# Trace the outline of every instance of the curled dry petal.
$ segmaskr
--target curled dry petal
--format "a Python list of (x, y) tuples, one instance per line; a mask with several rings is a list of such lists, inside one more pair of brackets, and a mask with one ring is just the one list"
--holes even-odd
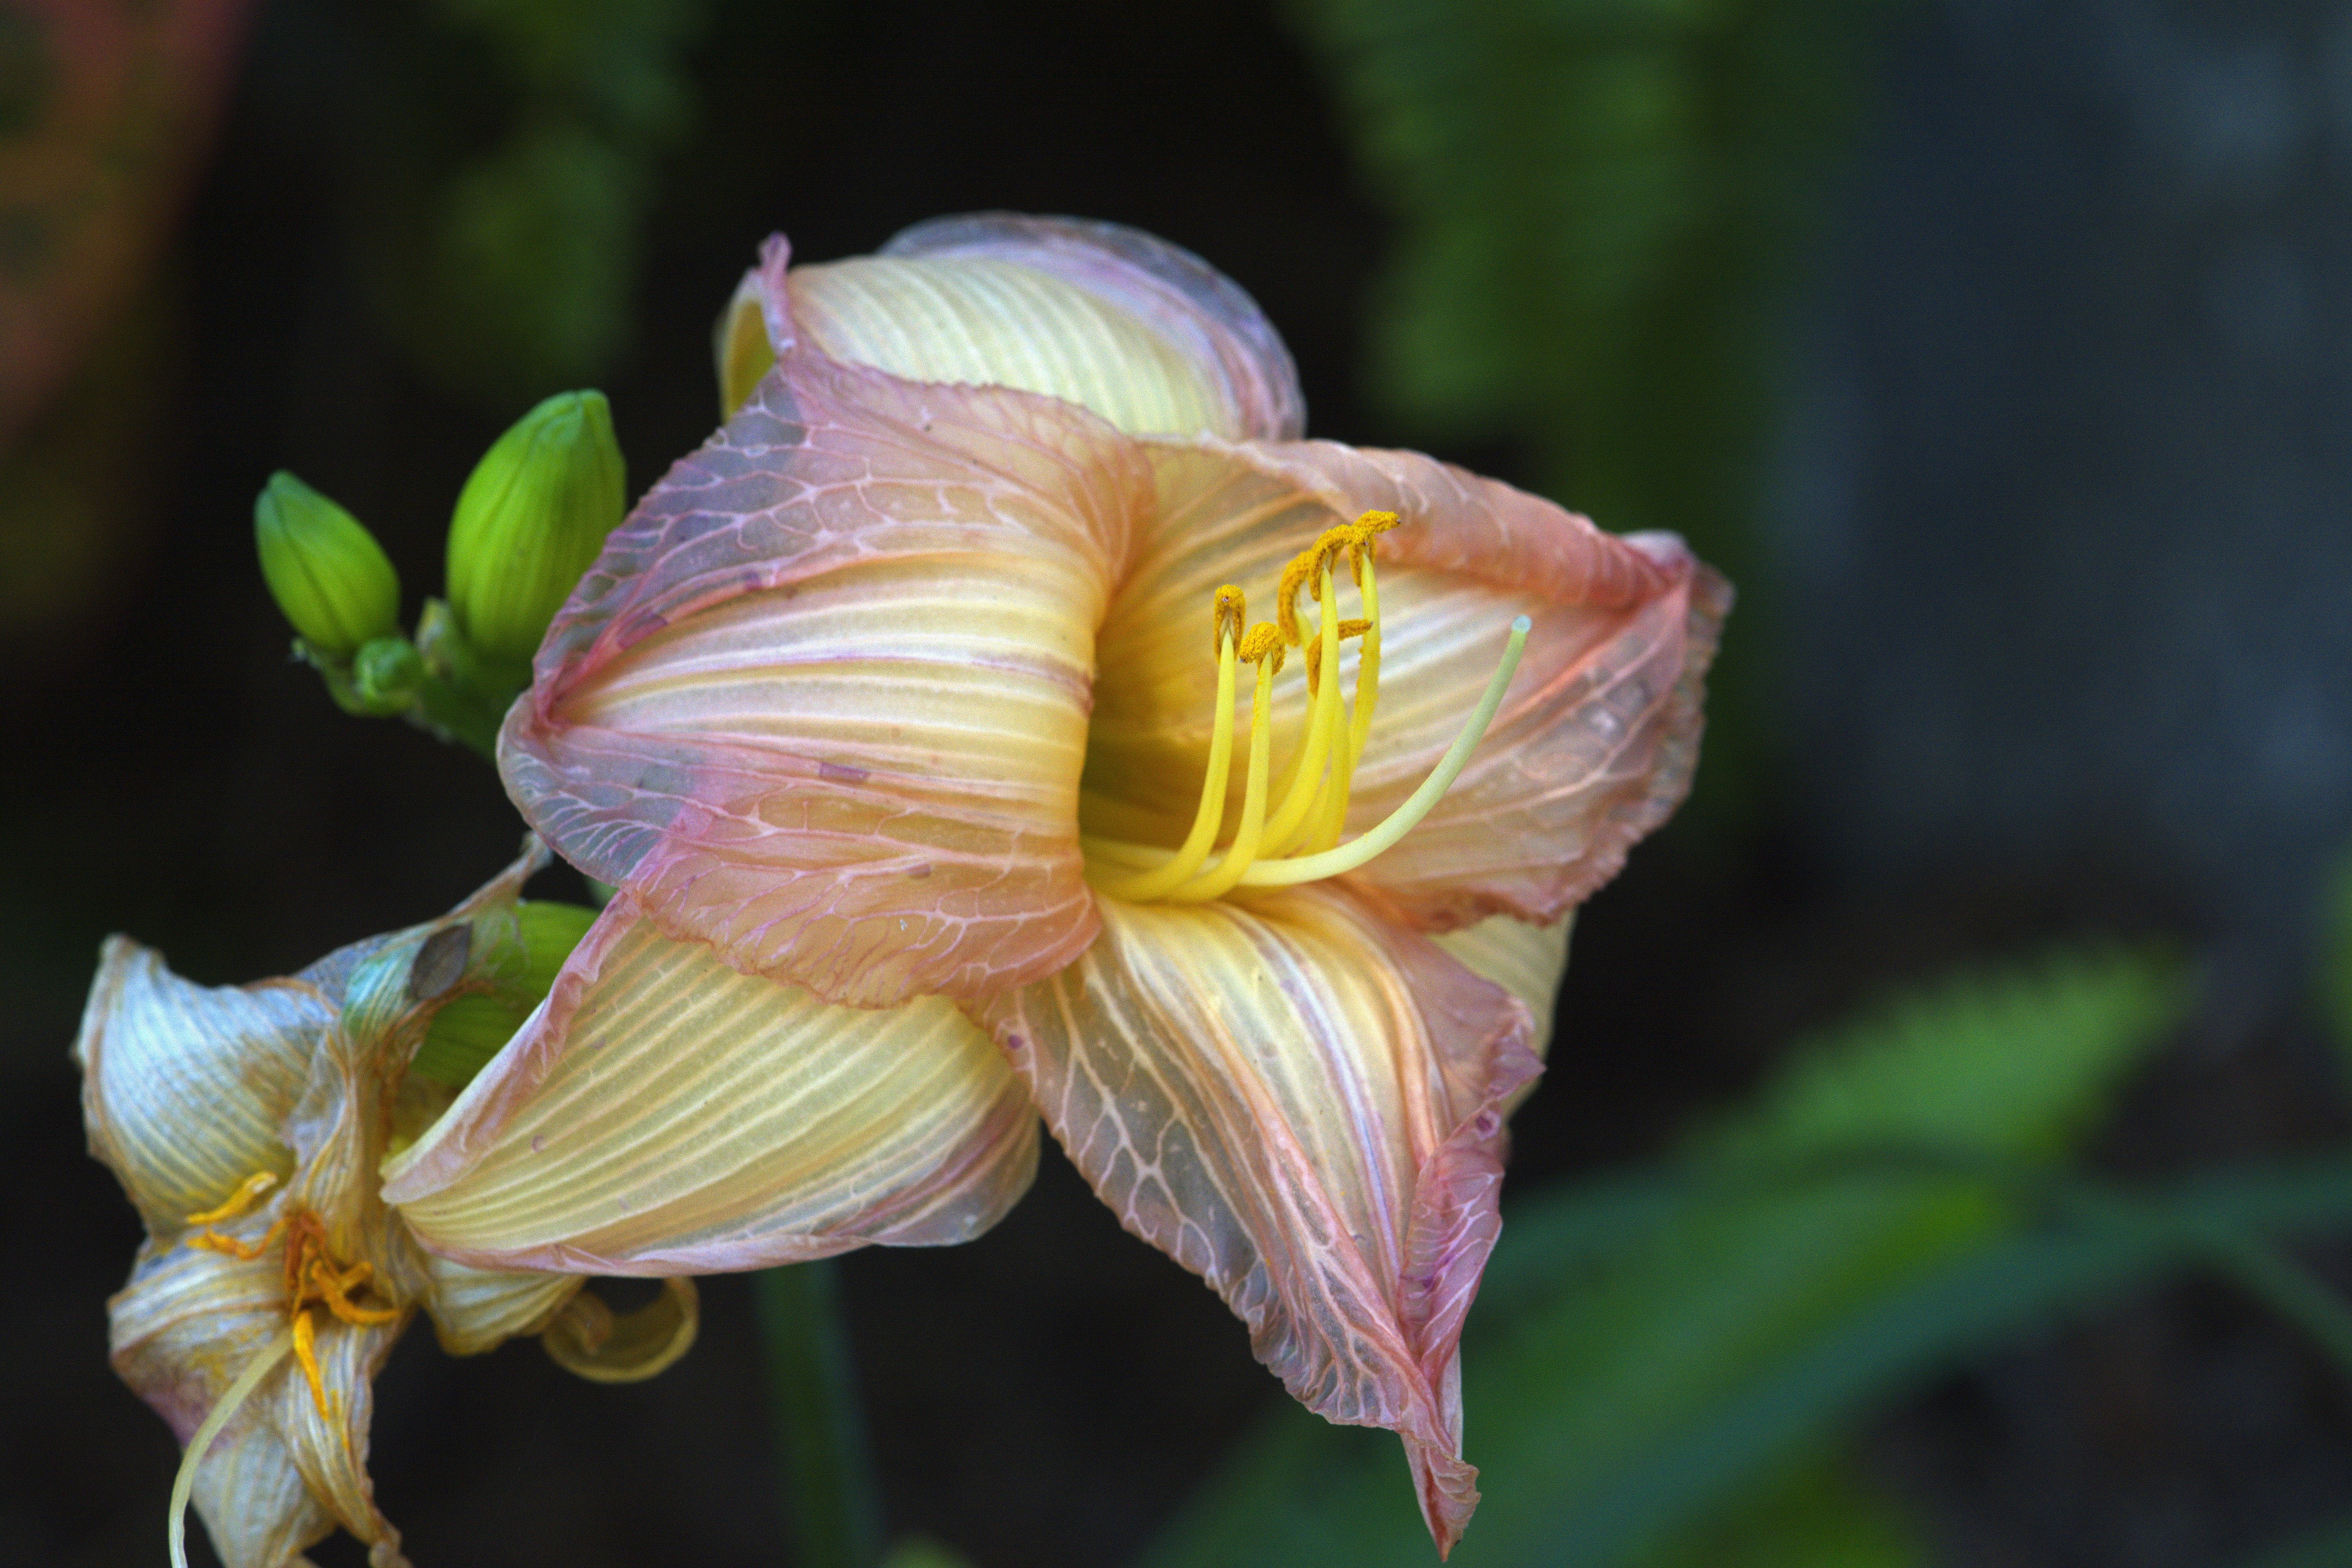
[(532, 692), (509, 713), (499, 752), (509, 791), (548, 841), (593, 875), (625, 887), (667, 935), (708, 943), (734, 964), (852, 1005), (885, 1005), (914, 994), (980, 994), (1061, 967), (1093, 934), (1075, 826), (1097, 626), (1126, 552), (1132, 518), (1150, 503), (1149, 474), (1118, 434), (1075, 406), (1020, 393), (918, 385), (790, 350), (751, 403), (646, 497), (552, 626)]
[(105, 942), (74, 1052), (83, 1074), (83, 1108), (91, 1152), (113, 1171), (153, 1235), (177, 1235), (186, 1214), (210, 1207), (253, 1173), (268, 1170), (282, 1178), (292, 1169), (292, 1154), (281, 1141), (282, 1124), (304, 1089), (315, 1041), (333, 1022), (336, 1009), (317, 989), (297, 981), (267, 982), (252, 987), (200, 987), (169, 972), (159, 954), (120, 935)]
[[(1276, 332), (1247, 294), (1192, 254), (1123, 225), (995, 213), (935, 219), (901, 233), (877, 256), (799, 268), (789, 275), (790, 310), (801, 337), (828, 356), (915, 381), (1004, 385), (1077, 403), (1130, 434), (1209, 435), (1237, 439), (1293, 439), (1304, 431), (1304, 406), (1293, 364)], [(747, 276), (719, 331), (720, 370), (727, 411), (739, 406), (776, 353), (759, 319), (772, 279), (759, 268)]]
[[(1499, 911), (1549, 924), (1613, 874), (1630, 846), (1661, 822), (1686, 791), (1697, 748), (1703, 681), (1729, 590), (1670, 536), (1612, 537), (1552, 503), (1412, 453), (1355, 451), (1325, 442), (1250, 446), (1151, 443), (1160, 505), (1104, 629), (1087, 789), (1088, 813), (1106, 831), (1179, 838), (1208, 742), (1213, 672), (1198, 656), (1201, 606), (1219, 583), (1270, 584), (1304, 539), (1367, 510), (1393, 510), (1405, 521), (1380, 539), (1378, 581), (1384, 630), (1378, 706), (1351, 797), (1348, 830), (1360, 833), (1390, 813), (1420, 784), (1476, 701), (1517, 614), (1534, 624), (1506, 702), (1459, 780), (1423, 822), (1359, 874), (1425, 929), (1448, 930)], [(1301, 733), (1304, 684), (1277, 686), (1276, 733)]]
[(651, 1302), (625, 1313), (614, 1313), (593, 1291), (584, 1290), (564, 1304), (541, 1341), (551, 1357), (569, 1371), (591, 1382), (634, 1383), (656, 1376), (684, 1355), (695, 1341), (698, 1321), (698, 1296), (692, 1279), (673, 1276), (663, 1280), (663, 1289)]
[(820, 1258), (866, 1244), (931, 1245), (968, 1240), (993, 1223), (1026, 1188), (1035, 1168), (1035, 1118), (1019, 1082), (983, 1035), (940, 996), (871, 1011), (824, 1004), (804, 991), (733, 971), (707, 946), (667, 940), (621, 896), (583, 940), (543, 1006), (425, 1137), (385, 1166), (384, 1195), (435, 1250), (473, 1264), (643, 1276), (747, 1268)]
[(1389, 1426), (1403, 1436), (1428, 1523), (1442, 1550), (1453, 1544), (1475, 1501), (1475, 1469), (1462, 1461), (1456, 1341), (1496, 1234), (1504, 1101), (1538, 1072), (1525, 1007), (1354, 895), (1327, 885), (1251, 902), (1150, 908), (1105, 901), (1103, 934), (1077, 964), (986, 1007), (998, 1041), (1029, 1082), (1057, 1140), (1125, 1226), (1207, 1279), (1250, 1328), (1254, 1350), (1301, 1402), (1336, 1422)]

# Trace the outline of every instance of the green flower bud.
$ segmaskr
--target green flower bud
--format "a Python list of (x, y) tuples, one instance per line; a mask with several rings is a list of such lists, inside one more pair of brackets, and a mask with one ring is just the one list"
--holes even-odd
[(614, 437), (607, 400), (597, 391), (560, 394), (540, 404), (497, 441), (475, 469), (457, 500), (447, 544), (447, 595), (465, 639), (476, 653), (498, 666), (527, 663), (551, 619), (623, 516), (625, 480), (623, 459)]
[(400, 588), (394, 569), (373, 537), (348, 511), (286, 471), (274, 473), (255, 502), (256, 537), (263, 574), (278, 606), (303, 639), (329, 658), (346, 658), (369, 640), (396, 633)]

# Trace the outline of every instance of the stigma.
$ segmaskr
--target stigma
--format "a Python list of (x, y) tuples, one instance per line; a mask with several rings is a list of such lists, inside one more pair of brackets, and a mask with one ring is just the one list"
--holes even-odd
[[(1213, 602), (1213, 651), (1217, 662), (1216, 712), (1199, 805), (1185, 841), (1172, 850), (1088, 837), (1085, 841), (1087, 879), (1100, 892), (1129, 901), (1202, 902), (1242, 888), (1271, 888), (1322, 879), (1355, 869), (1391, 847), (1427, 815), (1454, 784), (1498, 710), (1531, 626), (1524, 614), (1511, 623), (1499, 663), (1452, 745), (1414, 793), (1377, 826), (1340, 844), (1355, 771), (1370, 731), (1379, 694), (1381, 625), (1375, 565), (1377, 538), (1399, 523), (1396, 514), (1370, 510), (1350, 523), (1328, 530), (1285, 567), (1276, 590), (1276, 620), (1245, 627), (1245, 598), (1237, 585), (1219, 587)], [(1271, 777), (1273, 684), (1292, 647), (1300, 648), (1308, 700), (1304, 737), (1279, 780)], [(1253, 681), (1241, 816), (1221, 851), (1234, 753), (1234, 710), (1242, 665), (1252, 667)], [(1339, 678), (1339, 646), (1349, 639), (1360, 642), (1353, 694), (1343, 701)], [(1338, 608), (1339, 567), (1345, 563), (1361, 614), (1343, 619)], [(1318, 606), (1312, 632), (1302, 624), (1298, 597), (1304, 590)]]

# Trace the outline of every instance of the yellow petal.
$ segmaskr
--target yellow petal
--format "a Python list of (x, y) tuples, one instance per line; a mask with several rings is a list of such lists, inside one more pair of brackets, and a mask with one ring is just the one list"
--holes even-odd
[(335, 1007), (311, 985), (280, 979), (246, 987), (205, 988), (171, 973), (157, 952), (117, 935), (107, 940), (73, 1051), (83, 1074), (83, 1108), (92, 1152), (114, 1171), (153, 1235), (177, 1235), (186, 1215), (216, 1206), (252, 1173), (268, 1169), (284, 1177), (292, 1168), (292, 1154), (282, 1141), (282, 1125), (302, 1091), (317, 1040), (334, 1024)]
[(1103, 933), (1076, 966), (997, 1001), (986, 1014), (1006, 1055), (1024, 1071), (1055, 1136), (1124, 1225), (1207, 1279), (1250, 1328), (1254, 1350), (1302, 1403), (1336, 1422), (1389, 1426), (1403, 1436), (1433, 1534), (1448, 1546), (1475, 1504), (1475, 1470), (1461, 1461), (1455, 1345), (1496, 1233), (1503, 1100), (1539, 1069), (1524, 1045), (1529, 1023), (1517, 1002), (1344, 890), (1312, 886), (1240, 905), (1132, 906), (1105, 900)]
[(512, 1337), (538, 1332), (583, 1285), (580, 1277), (543, 1272), (481, 1269), (429, 1253), (423, 1261), (428, 1283), (425, 1304), (443, 1350), (453, 1356), (480, 1353)]
[(1034, 1175), (1036, 1121), (1020, 1084), (986, 1038), (942, 997), (869, 1012), (821, 1003), (803, 991), (733, 971), (703, 946), (672, 942), (635, 914), (624, 894), (577, 949), (545, 1005), (419, 1142), (386, 1164), (383, 1194), (432, 1249), (479, 1266), (655, 1275), (749, 1268), (821, 1257), (866, 1244), (928, 1245), (969, 1240), (1000, 1218)]
[[(1195, 256), (1139, 231), (1108, 223), (988, 214), (933, 220), (898, 235), (880, 256), (794, 268), (787, 285), (792, 333), (826, 355), (916, 381), (1002, 385), (1075, 402), (1129, 433), (1209, 434), (1237, 439), (1297, 437), (1305, 419), (1294, 366), (1277, 334), (1247, 294)], [(771, 268), (747, 276), (719, 326), (717, 346), (726, 410), (739, 406), (774, 356), (761, 316), (781, 319), (769, 299)]]
[(628, 888), (669, 934), (718, 946), (734, 964), (855, 1005), (882, 1005), (914, 993), (982, 994), (1058, 967), (1091, 938), (1093, 916), (1076, 843), (1076, 801), (1098, 622), (1150, 481), (1131, 446), (1082, 409), (1012, 393), (912, 384), (795, 351), (713, 443), (673, 469), (619, 531), (551, 631), (532, 692), (509, 714), (500, 763), (512, 796), (555, 848), (595, 877)]

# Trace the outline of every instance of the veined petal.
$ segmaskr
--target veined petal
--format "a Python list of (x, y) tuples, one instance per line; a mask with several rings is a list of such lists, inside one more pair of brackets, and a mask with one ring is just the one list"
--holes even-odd
[(247, 1177), (265, 1169), (285, 1177), (294, 1161), (282, 1138), (282, 1124), (303, 1090), (316, 1042), (335, 1018), (334, 1007), (311, 986), (296, 981), (270, 981), (246, 987), (204, 987), (173, 974), (158, 953), (119, 935), (107, 939), (73, 1051), (83, 1074), (83, 1107), (92, 1153), (114, 1170), (152, 1235), (177, 1236), (187, 1214), (210, 1208), (228, 1197)]
[[(286, 1329), (283, 1287), (277, 1255), (246, 1262), (168, 1243), (150, 1242), (142, 1247), (130, 1284), (109, 1303), (113, 1366), (127, 1384), (162, 1415), (184, 1446), (248, 1361)], [(226, 1568), (282, 1568), (299, 1552), (334, 1530), (335, 1518), (312, 1494), (264, 1401), (255, 1397), (235, 1414), (198, 1463), (192, 1497)]]
[(1055, 1135), (1125, 1226), (1205, 1278), (1250, 1328), (1254, 1350), (1302, 1403), (1336, 1422), (1389, 1426), (1403, 1436), (1432, 1535), (1448, 1549), (1475, 1504), (1475, 1469), (1462, 1462), (1455, 1344), (1496, 1234), (1504, 1101), (1540, 1068), (1525, 1044), (1530, 1024), (1518, 1002), (1344, 889), (1310, 886), (1243, 905), (1131, 906), (1105, 899), (1103, 933), (1076, 966), (985, 1007), (999, 1043), (1028, 1080)]
[[(788, 277), (792, 310), (804, 340), (829, 356), (919, 381), (1000, 384), (1076, 402), (1128, 432), (1281, 439), (1302, 434), (1305, 410), (1293, 363), (1278, 335), (1246, 293), (1196, 256), (1140, 231), (1108, 223), (996, 213), (935, 219), (900, 233), (878, 256), (800, 268)], [(750, 330), (767, 283), (757, 270), (748, 276), (719, 331), (721, 373), (731, 407), (750, 390), (745, 372), (757, 363)]]
[[(1433, 942), (1475, 973), (1505, 988), (1528, 1009), (1533, 1027), (1529, 1046), (1538, 1058), (1547, 1058), (1553, 1032), (1559, 985), (1568, 957), (1575, 915), (1572, 911), (1558, 921), (1541, 926), (1507, 915), (1492, 916), (1469, 926), (1434, 935)], [(1506, 1112), (1513, 1111), (1536, 1087), (1532, 1079), (1506, 1101)]]
[(372, 1480), (366, 1470), (373, 1411), (373, 1384), (407, 1321), (404, 1312), (399, 1321), (384, 1325), (352, 1325), (326, 1317), (315, 1329), (314, 1352), (330, 1406), (323, 1415), (303, 1374), (290, 1359), (253, 1396), (264, 1405), (311, 1492), (352, 1535), (368, 1545), (371, 1568), (406, 1568), (398, 1549), (400, 1534), (375, 1508)]
[(532, 1271), (481, 1269), (428, 1252), (422, 1263), (427, 1282), (425, 1303), (442, 1349), (452, 1356), (481, 1353), (515, 1336), (538, 1332), (585, 1283), (580, 1276)]
[(627, 887), (665, 932), (712, 944), (738, 967), (806, 987), (828, 1000), (878, 1006), (915, 993), (980, 994), (1049, 972), (1081, 950), (1094, 929), (1075, 828), (1097, 623), (1126, 554), (1130, 520), (1150, 506), (1149, 474), (1129, 443), (1081, 408), (1022, 393), (912, 384), (791, 349), (751, 402), (701, 451), (676, 467), (618, 531), (550, 631), (532, 692), (510, 712), (500, 745), (502, 773), (522, 812), (559, 851), (595, 877)]
[(971, 1240), (1003, 1215), (1034, 1174), (1036, 1119), (1020, 1083), (985, 1037), (944, 997), (923, 997), (889, 1010), (860, 1010), (823, 1003), (804, 991), (733, 971), (707, 947), (667, 940), (622, 895), (579, 945), (543, 1006), (417, 1143), (386, 1164), (383, 1194), (430, 1248), (477, 1266), (648, 1275), (740, 1269), (815, 1258), (865, 1245), (934, 1245)]
[[(1213, 673), (1197, 653), (1201, 605), (1218, 583), (1265, 584), (1318, 528), (1373, 510), (1397, 511), (1404, 523), (1381, 538), (1379, 576), (1383, 632), (1379, 706), (1351, 795), (1349, 832), (1377, 824), (1419, 785), (1477, 701), (1516, 615), (1528, 615), (1533, 627), (1506, 701), (1455, 785), (1419, 826), (1359, 873), (1428, 929), (1452, 929), (1499, 911), (1549, 924), (1613, 874), (1630, 846), (1663, 820), (1686, 790), (1696, 753), (1703, 679), (1730, 592), (1670, 535), (1616, 537), (1543, 500), (1412, 453), (1353, 450), (1324, 442), (1230, 447), (1153, 443), (1161, 506), (1104, 627), (1086, 800), (1107, 831), (1131, 836), (1189, 812), (1207, 745)], [(1276, 733), (1297, 735), (1306, 698), (1302, 683), (1277, 685)], [(1353, 680), (1354, 647), (1343, 654), (1342, 680)]]

